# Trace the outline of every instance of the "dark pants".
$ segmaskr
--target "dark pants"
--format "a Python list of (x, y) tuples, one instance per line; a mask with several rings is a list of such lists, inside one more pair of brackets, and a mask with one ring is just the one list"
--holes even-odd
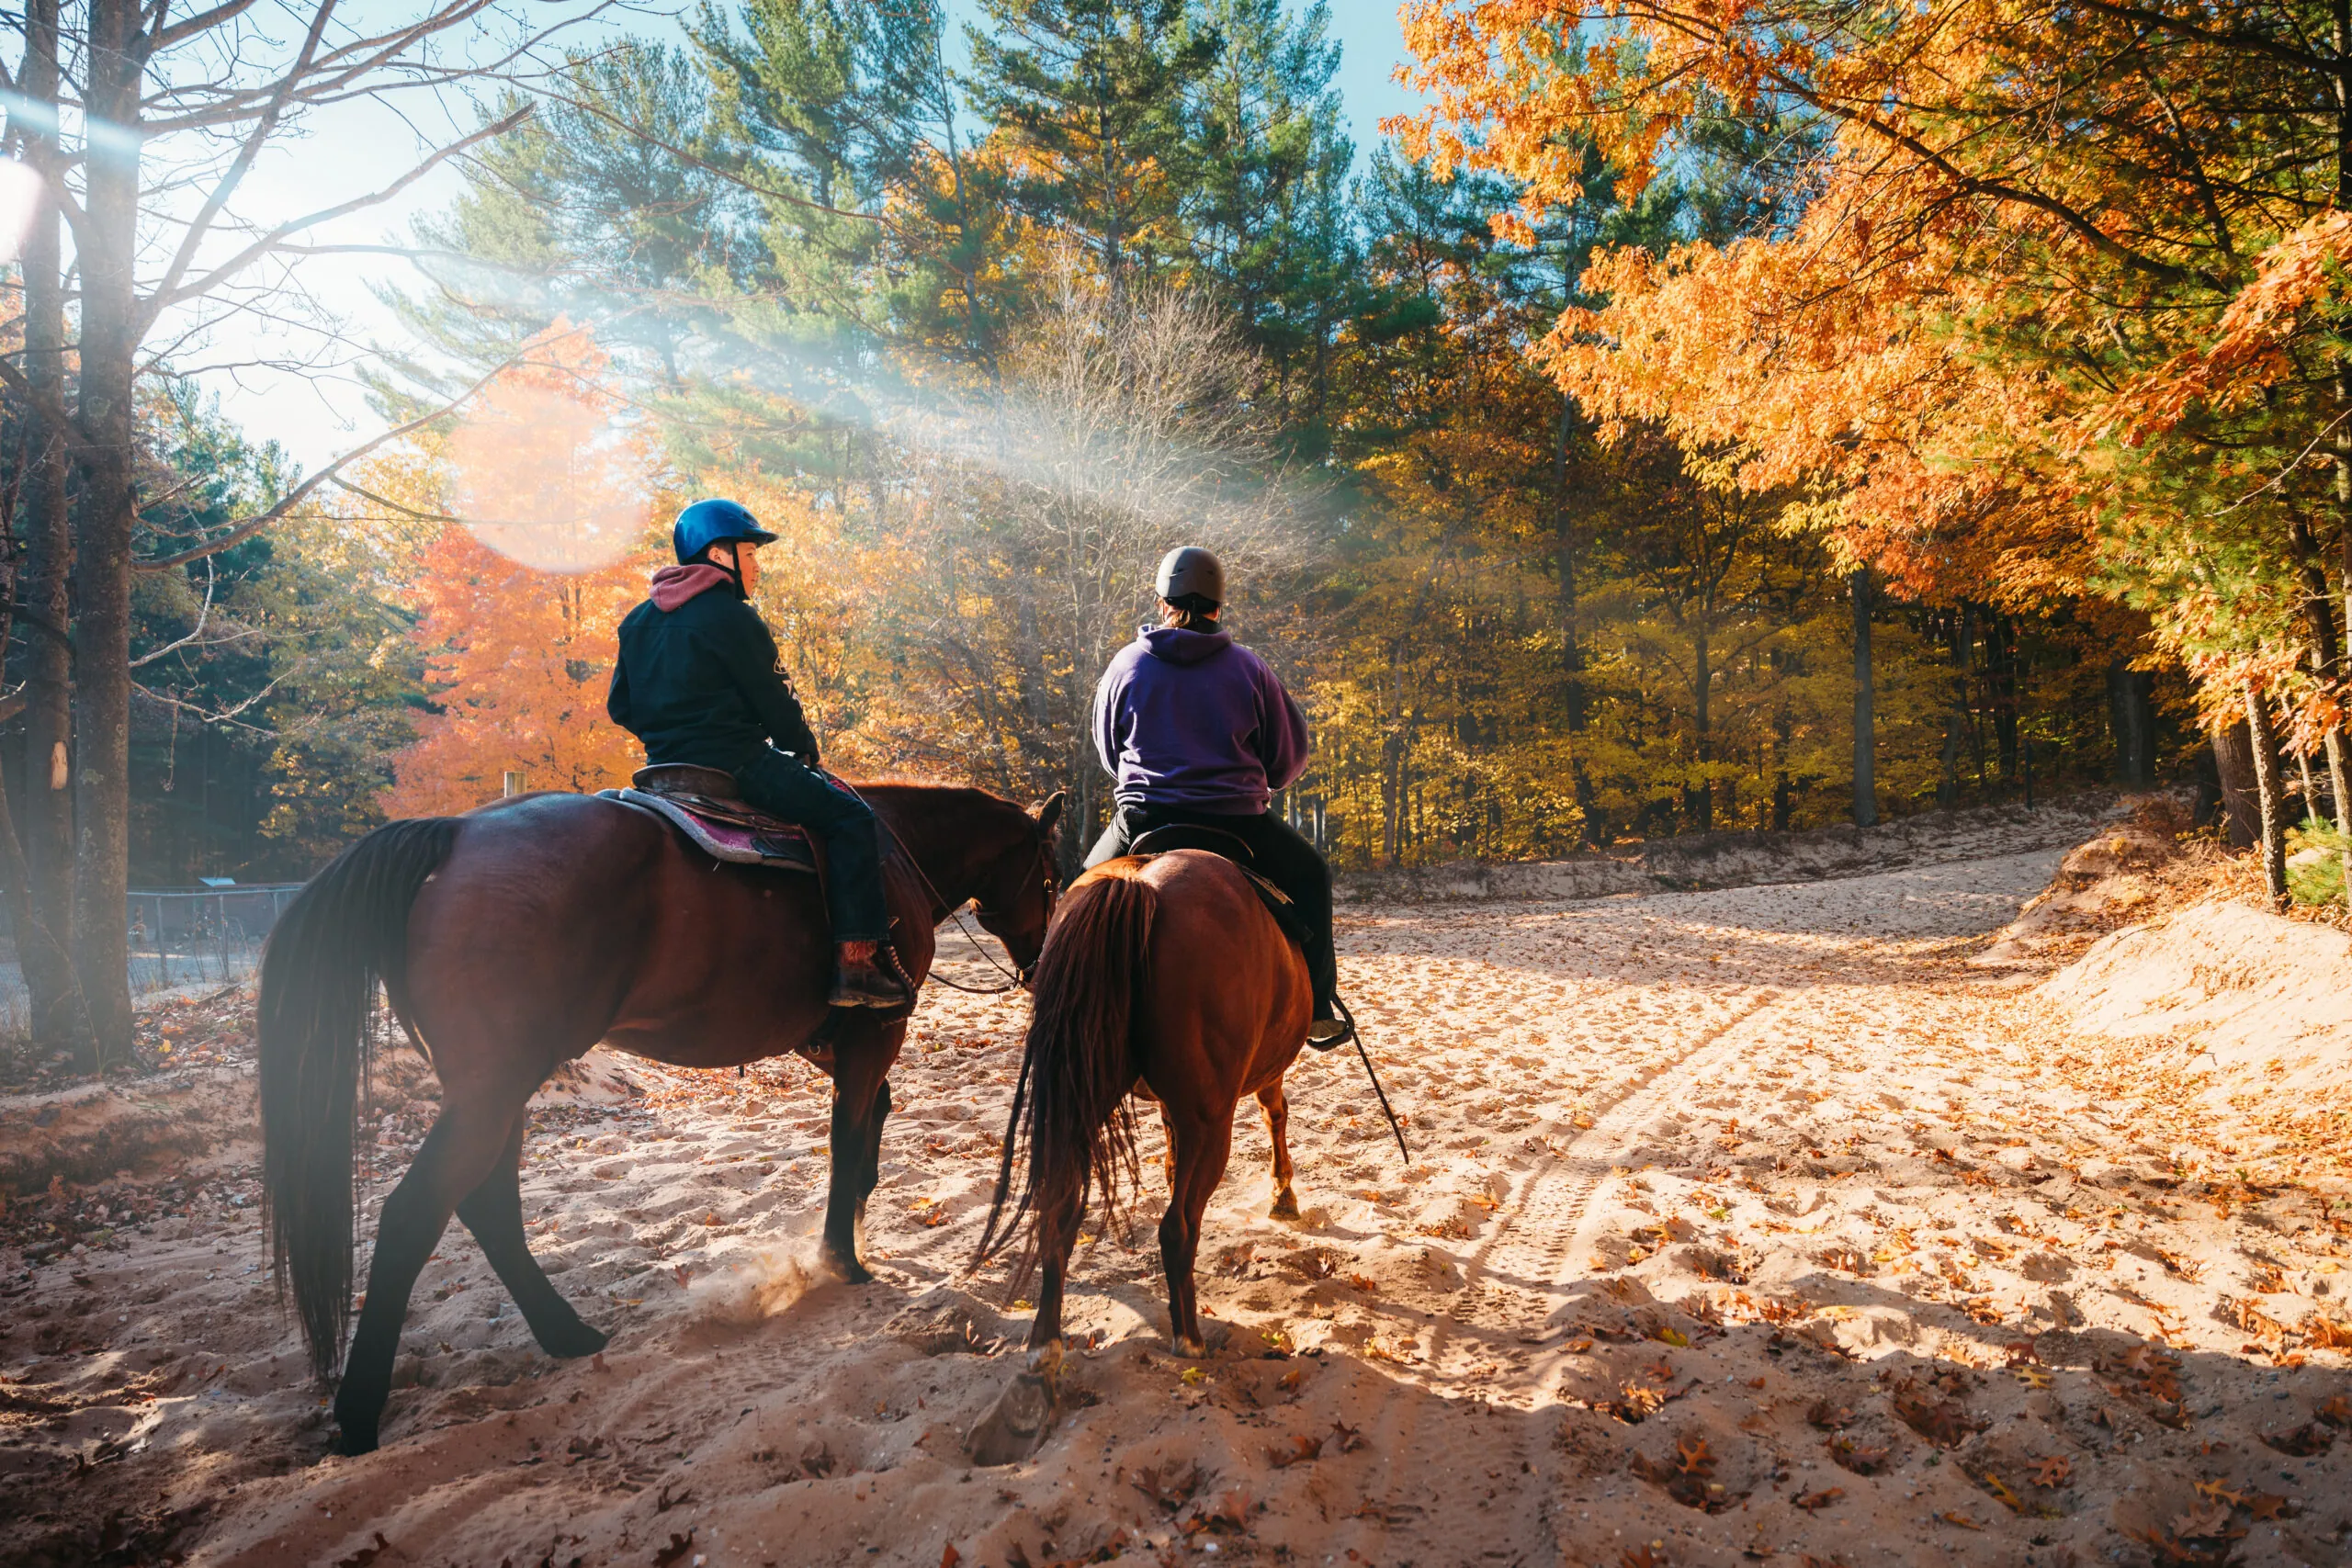
[(882, 941), (888, 934), (888, 914), (880, 871), (878, 824), (869, 807), (839, 784), (789, 755), (768, 748), (734, 773), (743, 798), (752, 806), (802, 826), (822, 840), (826, 855), (826, 892), (834, 942)]
[(1309, 841), (1270, 813), (1234, 815), (1175, 807), (1130, 806), (1118, 808), (1086, 859), (1089, 867), (1125, 853), (1130, 842), (1154, 828), (1174, 824), (1198, 825), (1231, 833), (1250, 847), (1253, 868), (1282, 890), (1292, 901), (1310, 933), (1305, 954), (1319, 1011), (1336, 991), (1331, 875), (1326, 861)]

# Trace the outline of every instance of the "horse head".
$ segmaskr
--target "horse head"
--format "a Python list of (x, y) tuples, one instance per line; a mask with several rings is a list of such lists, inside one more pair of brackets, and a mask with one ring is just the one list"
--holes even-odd
[(1026, 830), (989, 868), (974, 901), (978, 923), (1003, 944), (1017, 965), (1023, 984), (1028, 982), (1042, 949), (1059, 890), (1055, 854), (1056, 833), (1066, 802), (1065, 792), (1056, 791), (1033, 816), (1024, 813)]

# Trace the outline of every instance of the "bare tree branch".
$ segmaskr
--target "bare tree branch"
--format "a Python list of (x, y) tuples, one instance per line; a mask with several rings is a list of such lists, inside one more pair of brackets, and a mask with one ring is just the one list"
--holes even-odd
[[(303, 481), (270, 508), (232, 526), (225, 534), (198, 546), (164, 557), (131, 561), (134, 570), (148, 572), (161, 571), (209, 557), (237, 543), (284, 518), (344, 468), (388, 445), (458, 411), (506, 370), (526, 360), (531, 352), (560, 338), (537, 340), (498, 365), (447, 401), (381, 434), (345, 454)], [(560, 336), (565, 338), (591, 329), (584, 325)]]
[[(256, 119), (235, 158), (187, 226), (180, 246), (153, 294), (155, 299), (170, 300), (191, 265), (203, 240), (277, 129), (292, 91), (317, 52), (326, 24), (334, 12), (335, 0), (322, 0), (316, 7), (298, 60), (283, 77), (271, 102)], [(218, 10), (233, 15), (252, 0), (232, 0)]]
[(471, 147), (510, 130), (533, 112), (533, 106), (527, 105), (459, 141), (442, 147), (383, 189), (284, 223), (198, 278), (166, 292), (160, 288), (150, 298), (141, 323), (142, 333), (168, 306), (211, 292), (243, 269), (267, 254), (286, 236), (390, 200), (438, 165)]

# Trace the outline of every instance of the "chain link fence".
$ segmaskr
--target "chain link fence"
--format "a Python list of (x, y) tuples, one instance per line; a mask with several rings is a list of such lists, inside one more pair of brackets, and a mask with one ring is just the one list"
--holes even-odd
[[(130, 953), (130, 986), (134, 998), (225, 985), (252, 975), (257, 967), (263, 942), (301, 883), (181, 889), (132, 890), (126, 899), (126, 923)], [(0, 1030), (18, 1032), (28, 1024), (28, 1006), (12, 934), (0, 946)]]

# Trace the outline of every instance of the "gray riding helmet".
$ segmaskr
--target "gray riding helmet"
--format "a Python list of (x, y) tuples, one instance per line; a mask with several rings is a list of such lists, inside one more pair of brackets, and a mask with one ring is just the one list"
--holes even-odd
[(1209, 550), (1196, 547), (1183, 547), (1170, 551), (1161, 560), (1157, 576), (1157, 591), (1161, 600), (1172, 602), (1187, 595), (1196, 595), (1215, 604), (1222, 605), (1226, 599), (1224, 575), (1220, 562)]

